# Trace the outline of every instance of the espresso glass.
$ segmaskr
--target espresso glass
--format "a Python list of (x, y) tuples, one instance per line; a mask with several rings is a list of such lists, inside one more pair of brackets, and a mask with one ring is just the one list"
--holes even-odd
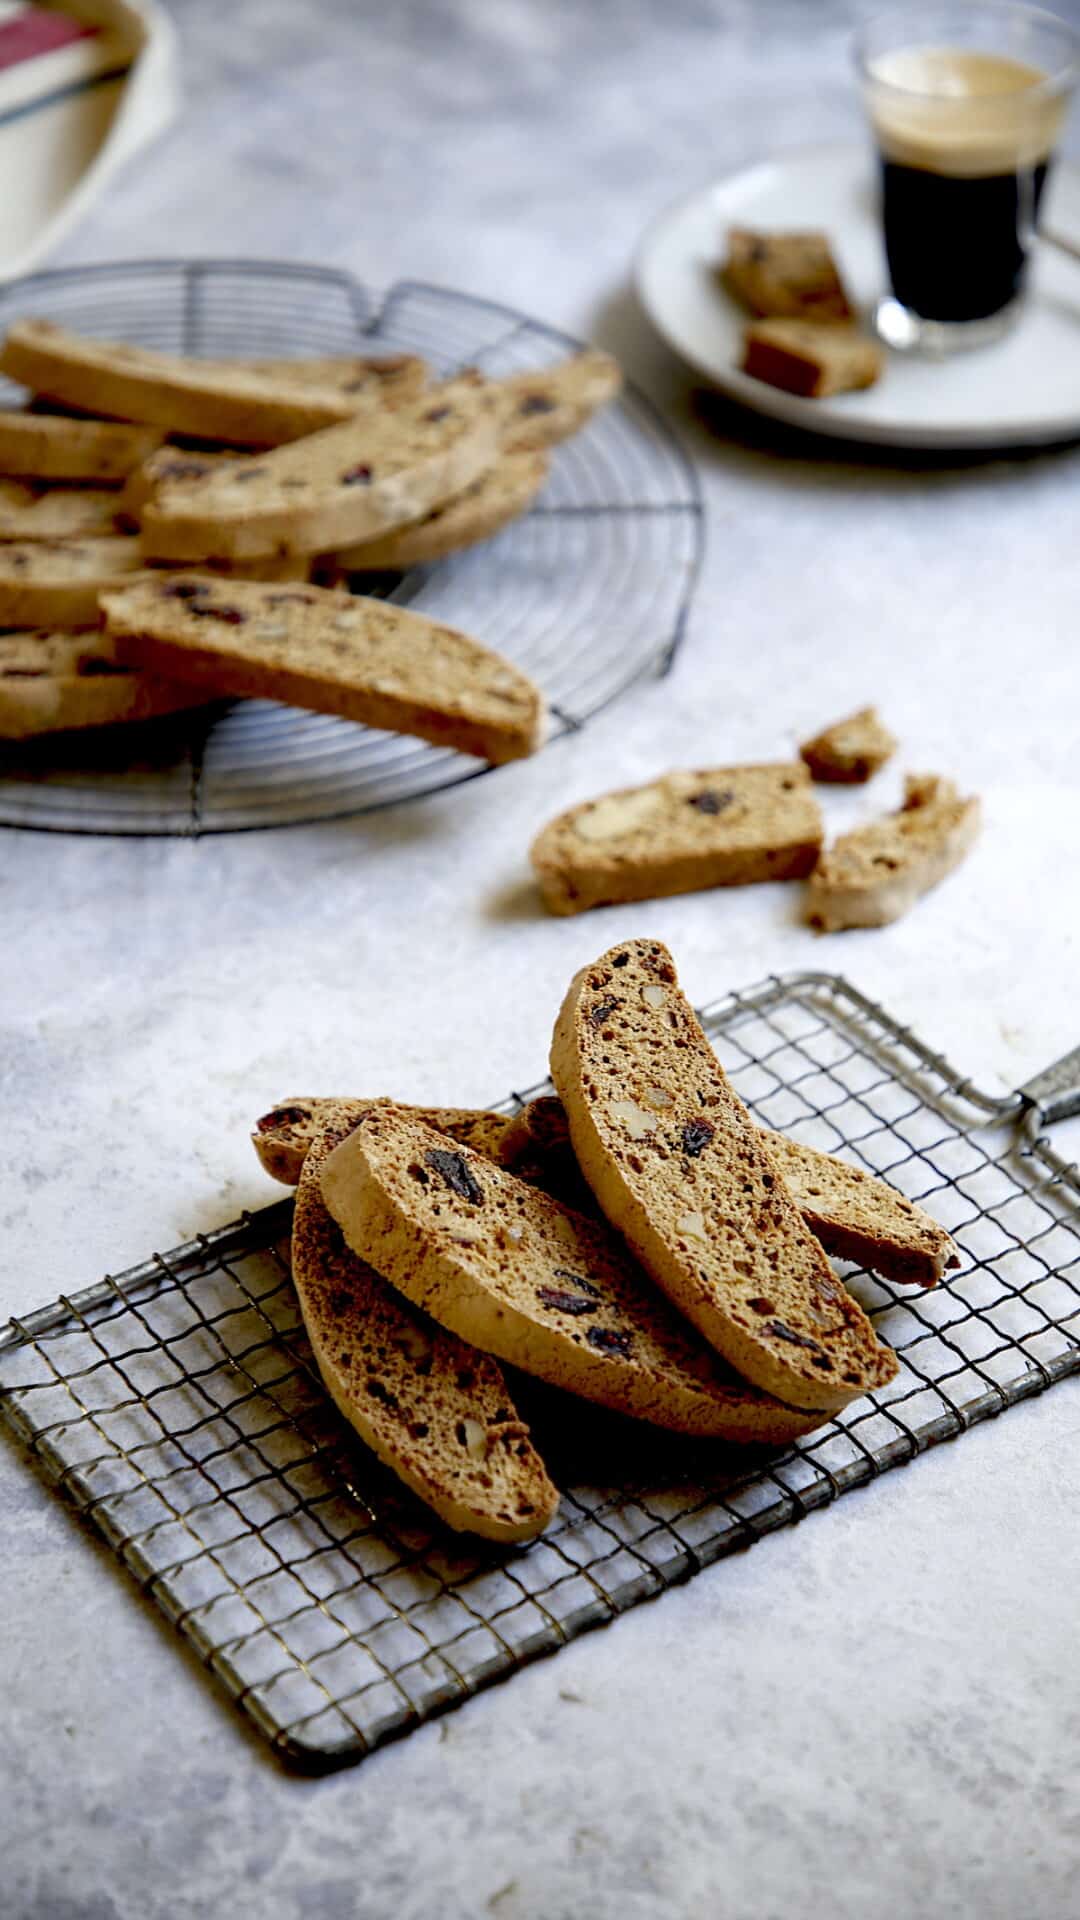
[(857, 36), (856, 55), (865, 104), (879, 151), (884, 243), (892, 292), (876, 310), (877, 329), (889, 346), (944, 353), (997, 339), (1020, 312), (1043, 190), (1077, 75), (1080, 44), (1068, 24), (1036, 8), (954, 2), (896, 7), (871, 19)]

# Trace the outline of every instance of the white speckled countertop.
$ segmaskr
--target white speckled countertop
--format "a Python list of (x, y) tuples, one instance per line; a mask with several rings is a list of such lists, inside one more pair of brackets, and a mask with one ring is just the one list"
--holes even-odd
[[(622, 934), (653, 929), (671, 944), (695, 999), (801, 964), (841, 968), (989, 1088), (1010, 1089), (1078, 1039), (1076, 524), (1080, 451), (934, 467), (836, 458), (716, 409), (704, 425), (684, 373), (653, 338), (626, 291), (627, 263), (644, 222), (680, 191), (775, 146), (860, 134), (846, 67), (847, 8), (783, 0), (449, 0), (173, 2), (186, 62), (187, 107), (175, 129), (123, 177), (63, 253), (66, 261), (191, 251), (328, 261), (384, 282), (404, 273), (493, 294), (611, 347), (680, 426), (707, 490), (709, 551), (685, 649), (669, 682), (644, 687), (551, 753), (432, 801), (349, 823), (188, 843), (0, 836), (5, 975), (0, 1062), (8, 1152), (0, 1319), (272, 1198), (246, 1143), (251, 1118), (283, 1093), (384, 1089), (409, 1097), (481, 1103), (542, 1073), (553, 1012), (572, 969)], [(315, 1783), (284, 1774), (107, 1554), (0, 1441), (6, 1601), (0, 1647), (0, 1908), (5, 1920), (468, 1920), (650, 1920), (654, 1917), (1059, 1920), (1073, 1908), (1080, 1811), (1073, 1688), (1080, 1503), (1071, 1466), (1080, 1425), (1080, 1386), (1073, 1380), (625, 1618), (341, 1776)], [(984, 839), (958, 876), (892, 931), (817, 939), (797, 925), (791, 892), (767, 887), (556, 923), (515, 893), (531, 832), (558, 804), (672, 763), (767, 757), (866, 697), (880, 701), (912, 764), (950, 771), (985, 797)], [(900, 776), (891, 768), (871, 795), (836, 799), (833, 820), (893, 802)]]

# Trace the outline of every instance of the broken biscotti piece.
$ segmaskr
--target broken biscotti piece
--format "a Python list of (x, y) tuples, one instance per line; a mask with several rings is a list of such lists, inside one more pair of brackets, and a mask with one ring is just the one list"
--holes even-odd
[(833, 1271), (788, 1191), (779, 1162), (728, 1081), (679, 983), (670, 954), (660, 942), (633, 939), (614, 948), (575, 976), (556, 1022), (551, 1053), (552, 1077), (565, 1109), (575, 1155), (600, 1205), (657, 1283), (739, 1374), (792, 1406), (836, 1409), (893, 1379), (898, 1363)]
[(823, 853), (808, 886), (807, 921), (822, 931), (886, 925), (903, 915), (921, 895), (933, 888), (957, 866), (974, 844), (982, 814), (978, 797), (960, 798), (953, 782), (935, 775), (907, 776), (903, 807), (893, 814), (844, 834)]
[(852, 308), (824, 233), (813, 231), (761, 232), (732, 228), (727, 235), (727, 257), (720, 271), (725, 285), (758, 317), (800, 318), (824, 322), (843, 322), (852, 319)]
[[(925, 1211), (882, 1179), (848, 1162), (770, 1129), (764, 1135), (790, 1194), (810, 1230), (828, 1253), (852, 1261), (899, 1284), (934, 1287), (946, 1269), (960, 1266), (960, 1257), (950, 1235)], [(529, 1103), (509, 1122), (498, 1153), (504, 1164), (580, 1210), (589, 1210), (590, 1193), (583, 1199), (584, 1182), (571, 1145), (565, 1112), (558, 1098), (541, 1097)]]
[(779, 319), (761, 321), (746, 330), (742, 371), (763, 382), (802, 397), (817, 398), (871, 386), (878, 378), (884, 365), (881, 349), (853, 328)]
[(143, 539), (148, 556), (171, 561), (198, 561), (208, 557), (247, 558), (269, 553), (330, 551), (376, 537), (426, 515), (443, 502), (460, 494), (495, 463), (498, 450), (496, 408), (487, 388), (462, 378), (389, 409), (370, 410), (344, 423), (259, 456), (222, 464), (201, 475), (161, 481), (142, 511)]
[(517, 1412), (499, 1364), (433, 1323), (345, 1245), (320, 1193), (322, 1166), (340, 1138), (332, 1128), (312, 1143), (299, 1183), (292, 1232), (292, 1272), (308, 1336), (324, 1383), (340, 1412), (366, 1445), (450, 1527), (500, 1541), (524, 1540), (539, 1534), (558, 1508), (558, 1496)]
[[(333, 1128), (341, 1139), (359, 1123), (373, 1106), (391, 1104), (386, 1098), (370, 1099), (298, 1096), (280, 1103), (259, 1119), (251, 1139), (262, 1168), (274, 1179), (295, 1187), (311, 1143)], [(416, 1119), (494, 1159), (500, 1159), (503, 1140), (513, 1123), (511, 1117), (486, 1110), (401, 1105), (395, 1101), (398, 1110), (411, 1114)]]
[(192, 574), (164, 574), (160, 580), (147, 577), (101, 596), (107, 631), (114, 637), (120, 657), (130, 664), (202, 686), (206, 698), (222, 694), (267, 698), (421, 738), (497, 764), (532, 753), (540, 743), (545, 712), (542, 694), (519, 669), (462, 633), (388, 604), (311, 587), (286, 587)]
[(866, 707), (827, 727), (799, 747), (800, 756), (810, 770), (813, 778), (818, 782), (853, 784), (865, 782), (883, 766), (896, 750), (896, 739), (881, 722), (875, 708)]
[(37, 631), (0, 633), (0, 739), (26, 739), (46, 734), (143, 720), (205, 703), (208, 696), (190, 685), (126, 667), (118, 661), (112, 643), (100, 633)]
[(823, 826), (807, 768), (797, 762), (673, 772), (648, 784), (605, 795), (570, 808), (548, 824), (533, 842), (530, 854), (548, 910), (565, 915), (616, 902), (635, 901), (721, 886), (803, 877), (812, 870), (823, 841)]
[(322, 1165), (322, 1196), (355, 1254), (375, 1261), (389, 1282), (469, 1343), (586, 1399), (673, 1430), (745, 1443), (786, 1441), (822, 1423), (825, 1416), (787, 1407), (736, 1378), (651, 1283), (607, 1224), (581, 1216), (487, 1160), (390, 1106), (374, 1108)]

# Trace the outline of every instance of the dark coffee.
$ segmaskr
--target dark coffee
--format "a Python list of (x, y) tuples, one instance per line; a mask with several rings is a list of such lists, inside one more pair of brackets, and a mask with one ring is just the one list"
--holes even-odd
[(911, 46), (877, 57), (866, 72), (867, 98), (881, 156), (884, 237), (893, 294), (907, 313), (943, 326), (985, 321), (1009, 308), (1021, 291), (1052, 150), (1064, 111), (1063, 100), (1039, 69), (1005, 56), (959, 47)]
[(1020, 293), (1048, 167), (1045, 159), (1032, 169), (973, 178), (943, 174), (883, 157), (881, 171), (884, 232), (891, 285), (897, 300), (923, 318), (950, 323), (986, 319), (1004, 308)]

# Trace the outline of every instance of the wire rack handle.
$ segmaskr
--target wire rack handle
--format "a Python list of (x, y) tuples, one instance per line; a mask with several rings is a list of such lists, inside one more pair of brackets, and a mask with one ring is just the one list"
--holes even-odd
[(1025, 1083), (1019, 1090), (1020, 1096), (1038, 1110), (1043, 1123), (1049, 1125), (1080, 1113), (1080, 1046), (1077, 1046)]

